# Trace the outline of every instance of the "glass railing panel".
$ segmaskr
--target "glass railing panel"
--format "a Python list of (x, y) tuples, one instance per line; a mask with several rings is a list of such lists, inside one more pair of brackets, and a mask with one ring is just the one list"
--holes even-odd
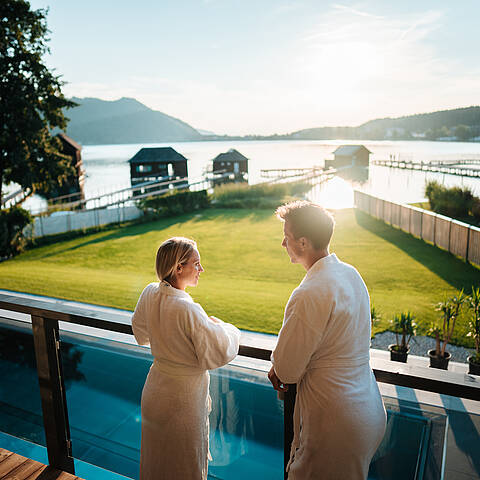
[[(61, 332), (63, 371), (69, 370), (69, 381), (65, 384), (73, 452), (73, 457), (132, 478), (138, 478), (141, 431), (141, 418), (140, 405), (142, 389), (153, 358), (144, 348), (77, 334)], [(210, 417), (210, 449), (213, 459), (209, 465), (209, 477), (230, 479), (243, 478), (248, 474), (256, 476), (260, 470), (264, 479), (281, 477), (283, 470), (283, 405), (268, 383), (265, 373), (241, 367), (229, 366), (211, 372), (211, 383), (212, 411)]]
[(379, 479), (397, 479), (428, 480), (441, 479), (444, 466), (445, 441), (446, 439), (448, 422), (446, 414), (431, 409), (426, 405), (418, 405), (399, 403), (394, 399), (384, 399), (387, 415), (387, 423), (385, 435), (371, 462), (368, 476), (369, 480)]
[(210, 449), (212, 460), (209, 465), (209, 474), (212, 478), (233, 480), (249, 478), (278, 479), (283, 477), (283, 402), (279, 401), (264, 372), (242, 367), (230, 365), (211, 372), (211, 385), (212, 411), (210, 417)]
[[(146, 350), (134, 346), (79, 334), (60, 332), (62, 349), (62, 364), (65, 372), (67, 363), (70, 362), (71, 381), (66, 382), (66, 392), (73, 456), (78, 459), (131, 478), (138, 478), (140, 452), (141, 422), (140, 402), (142, 389), (152, 360)], [(68, 357), (63, 353), (68, 351)]]
[(46, 446), (39, 386), (37, 373), (32, 329), (29, 323), (11, 319), (1, 318), (0, 323), (0, 431), (42, 446)]

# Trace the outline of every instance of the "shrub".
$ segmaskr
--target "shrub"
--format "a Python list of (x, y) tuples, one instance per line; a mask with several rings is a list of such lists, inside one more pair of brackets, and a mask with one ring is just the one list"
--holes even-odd
[(435, 181), (431, 181), (426, 184), (425, 193), (429, 201), (432, 210), (438, 213), (455, 218), (463, 218), (468, 216), (474, 205), (475, 198), (469, 188), (465, 187), (456, 187), (448, 188)]
[(472, 205), (472, 214), (475, 219), (480, 222), (480, 198), (475, 197), (475, 198)]
[(0, 211), (0, 259), (8, 258), (19, 253), (24, 249), (27, 242), (24, 233), (24, 228), (31, 223), (33, 219), (29, 212), (20, 207), (11, 207), (11, 208)]
[(156, 215), (161, 216), (174, 216), (195, 211), (201, 209), (208, 208), (210, 201), (206, 190), (200, 191), (186, 191), (169, 193), (165, 195), (143, 199), (139, 201), (139, 207), (145, 210), (153, 210)]
[(291, 182), (293, 183), (259, 184), (254, 185), (240, 184), (226, 184), (216, 187), (212, 196), (212, 202), (215, 207), (224, 208), (276, 208), (278, 204), (292, 196), (296, 196), (303, 195), (311, 189), (310, 185), (304, 182)]

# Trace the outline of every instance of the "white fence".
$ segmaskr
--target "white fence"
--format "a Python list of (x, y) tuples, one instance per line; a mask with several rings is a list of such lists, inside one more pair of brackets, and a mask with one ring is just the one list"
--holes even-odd
[(61, 212), (45, 217), (40, 216), (36, 217), (32, 226), (27, 227), (26, 235), (35, 238), (77, 230), (80, 230), (103, 225), (128, 221), (136, 219), (143, 216), (143, 211), (135, 206), (117, 206), (119, 207), (88, 210), (84, 211), (75, 211)]
[(406, 232), (444, 249), (472, 263), (480, 265), (480, 228), (454, 220), (448, 217), (425, 210), (384, 200), (359, 191), (354, 191), (354, 201), (357, 208)]

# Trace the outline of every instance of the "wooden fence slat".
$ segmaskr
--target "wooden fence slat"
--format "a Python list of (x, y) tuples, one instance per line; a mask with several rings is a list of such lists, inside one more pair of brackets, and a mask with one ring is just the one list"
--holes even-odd
[(452, 220), (451, 224), (450, 241), (450, 252), (465, 259), (466, 259), (467, 255), (467, 251), (469, 231), (469, 225), (464, 223)]
[(451, 219), (442, 215), (437, 215), (436, 219), (435, 234), (435, 245), (436, 245), (448, 251), (449, 251), (450, 235), (450, 229)]
[(435, 227), (436, 215), (432, 212), (425, 212), (424, 210), (422, 217), (422, 228), (421, 237), (423, 240), (434, 244), (435, 240)]
[(392, 222), (392, 202), (385, 200), (384, 203), (384, 215), (383, 217), (384, 221), (391, 224)]
[(410, 233), (410, 216), (411, 210), (408, 206), (400, 205), (400, 228), (404, 231), (408, 233)]
[(422, 236), (423, 213), (423, 211), (419, 209), (415, 208), (411, 208), (410, 225), (410, 233), (417, 237), (421, 238)]
[(401, 224), (401, 205), (394, 203), (392, 203), (392, 219), (391, 224), (396, 227), (400, 228)]
[(480, 265), (480, 228), (475, 227), (471, 226), (469, 230), (469, 238), (468, 257), (468, 261), (475, 264)]

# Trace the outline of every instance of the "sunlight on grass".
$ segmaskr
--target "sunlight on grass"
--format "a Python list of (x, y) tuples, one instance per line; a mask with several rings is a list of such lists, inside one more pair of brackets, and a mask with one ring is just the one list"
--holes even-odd
[[(205, 271), (197, 288), (190, 290), (191, 295), (204, 306), (206, 311), (245, 329), (277, 333), (281, 325), (284, 307), (291, 292), (303, 278), (304, 270), (298, 265), (291, 265), (282, 246), (282, 225), (269, 210), (208, 210), (199, 215), (186, 215), (178, 218), (114, 229), (35, 249), (0, 264), (0, 288), (40, 294), (132, 310), (143, 287), (156, 279), (154, 271), (155, 252), (159, 244), (169, 236), (182, 235), (194, 238), (198, 243)], [(418, 317), (419, 333), (424, 333), (435, 316), (433, 305), (443, 299), (444, 294), (453, 294), (462, 287), (469, 291), (473, 284), (480, 284), (480, 271), (444, 252), (359, 212), (349, 209), (335, 212), (337, 224), (332, 249), (341, 259), (355, 266), (365, 279), (376, 308), (381, 312), (383, 318), (376, 330), (383, 330), (394, 313), (410, 310)], [(463, 344), (466, 320), (461, 318), (454, 340)]]

